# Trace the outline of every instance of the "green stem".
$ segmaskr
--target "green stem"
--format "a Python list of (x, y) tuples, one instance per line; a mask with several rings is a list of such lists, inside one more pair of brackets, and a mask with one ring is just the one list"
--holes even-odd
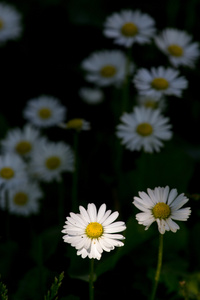
[(94, 284), (93, 286), (94, 278), (94, 259), (92, 259), (94, 258), (90, 259), (90, 268), (89, 283), (89, 298), (90, 300), (94, 300)]
[(77, 198), (78, 192), (77, 194), (78, 188), (78, 137), (79, 133), (80, 132), (76, 131), (74, 133), (74, 170), (72, 180), (72, 210), (75, 211), (78, 209), (78, 202)]
[(156, 293), (159, 279), (160, 278), (160, 274), (162, 265), (163, 247), (163, 234), (160, 234), (159, 238), (159, 242), (158, 257), (157, 268), (155, 276), (153, 289), (152, 291), (151, 300), (154, 300), (155, 298)]

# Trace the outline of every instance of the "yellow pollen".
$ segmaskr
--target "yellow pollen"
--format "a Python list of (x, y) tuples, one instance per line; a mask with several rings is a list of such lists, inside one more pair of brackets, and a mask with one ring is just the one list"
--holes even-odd
[(116, 67), (115, 67), (111, 65), (107, 65), (103, 67), (102, 67), (100, 71), (101, 76), (104, 77), (108, 78), (113, 77), (116, 73), (117, 72)]
[(155, 218), (158, 219), (166, 219), (170, 216), (171, 212), (170, 206), (165, 203), (161, 202), (160, 202), (158, 203), (153, 207), (152, 212)]
[(48, 108), (42, 107), (44, 108), (41, 108), (38, 112), (38, 114), (41, 119), (47, 119), (51, 117), (52, 113), (50, 109)]
[(146, 137), (144, 136), (148, 136), (152, 134), (153, 130), (152, 126), (148, 123), (142, 123), (138, 125), (136, 130), (138, 134), (141, 134), (139, 135)]
[(183, 54), (183, 48), (178, 45), (174, 44), (170, 44), (172, 45), (168, 46), (168, 50), (171, 55), (177, 57), (181, 57)]
[(25, 141), (21, 141), (16, 145), (15, 149), (18, 154), (23, 155), (29, 153), (32, 148), (32, 146), (29, 142)]
[(15, 204), (21, 206), (25, 205), (28, 201), (28, 197), (27, 194), (26, 194), (22, 192), (17, 192), (19, 193), (16, 193), (13, 200)]
[(0, 19), (0, 30), (3, 29), (4, 25), (4, 23), (2, 19)]
[(161, 78), (157, 77), (159, 78), (154, 78), (152, 82), (151, 83), (152, 87), (157, 90), (164, 90), (168, 88), (169, 84), (167, 80), (163, 78)]
[(55, 156), (51, 156), (53, 157), (49, 157), (46, 161), (45, 164), (47, 168), (51, 170), (55, 170), (56, 169), (60, 166), (61, 162), (60, 158)]
[(13, 169), (12, 169), (9, 167), (5, 167), (1, 169), (0, 172), (0, 176), (5, 179), (9, 179), (8, 180), (12, 178), (13, 176), (14, 178), (14, 173)]
[(67, 122), (66, 126), (68, 129), (72, 129), (81, 130), (83, 126), (83, 120), (81, 119), (75, 118), (77, 119), (73, 119)]
[(92, 222), (88, 224), (86, 228), (86, 233), (88, 237), (92, 239), (95, 238), (99, 238), (103, 233), (103, 226), (97, 222)]
[(131, 37), (135, 36), (138, 32), (138, 28), (135, 24), (130, 22), (131, 23), (127, 23), (122, 26), (121, 31), (122, 34), (127, 37)]

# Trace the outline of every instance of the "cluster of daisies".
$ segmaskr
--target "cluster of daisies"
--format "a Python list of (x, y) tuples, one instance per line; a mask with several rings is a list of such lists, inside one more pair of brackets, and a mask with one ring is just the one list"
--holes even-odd
[[(100, 103), (104, 97), (102, 88), (113, 85), (112, 86), (123, 89), (128, 76), (131, 80), (136, 93), (133, 96), (129, 95), (133, 104), (133, 112), (122, 111), (121, 122), (116, 128), (116, 134), (126, 148), (132, 151), (158, 152), (163, 145), (163, 141), (171, 140), (172, 134), (172, 128), (169, 118), (163, 115), (167, 97), (170, 96), (181, 98), (183, 92), (188, 86), (188, 82), (186, 78), (180, 74), (178, 67), (182, 66), (193, 68), (200, 54), (199, 46), (197, 42), (192, 42), (192, 37), (184, 31), (172, 28), (167, 28), (159, 33), (157, 32), (154, 19), (149, 15), (138, 10), (122, 10), (121, 12), (112, 14), (105, 20), (103, 32), (104, 36), (113, 40), (115, 44), (120, 46), (120, 49), (96, 51), (87, 58), (83, 60), (82, 67), (85, 73), (85, 80), (95, 85), (92, 87), (85, 87), (80, 89), (80, 95), (83, 100), (89, 103)], [(169, 66), (153, 66), (147, 70), (144, 66), (138, 67), (134, 61), (134, 44), (144, 45), (150, 42), (166, 56)], [(131, 50), (133, 61), (130, 60), (130, 56), (126, 54), (128, 48), (129, 54)], [(121, 50), (123, 46), (126, 51)]]
[(48, 139), (47, 135), (44, 135), (44, 130), (50, 127), (56, 126), (59, 130), (59, 127), (67, 129), (86, 130), (90, 128), (90, 124), (86, 121), (82, 119), (72, 119), (65, 124), (67, 108), (61, 104), (60, 100), (52, 96), (44, 95), (29, 100), (23, 112), (23, 115), (27, 122), (22, 129), (18, 127), (8, 130), (7, 134), (0, 144), (1, 148), (0, 163), (0, 207), (3, 209), (8, 209), (9, 212), (20, 215), (27, 215), (39, 212), (39, 202), (43, 195), (40, 186), (41, 181), (49, 183), (53, 181), (60, 181), (64, 172), (74, 172), (74, 151), (70, 145), (62, 141), (55, 142)]

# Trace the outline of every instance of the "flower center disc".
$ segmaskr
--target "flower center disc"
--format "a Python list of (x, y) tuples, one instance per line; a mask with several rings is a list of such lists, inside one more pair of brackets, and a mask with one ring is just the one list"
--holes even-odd
[(133, 23), (129, 22), (129, 23), (124, 24), (121, 29), (121, 33), (125, 36), (127, 37), (131, 37), (135, 36), (138, 32), (138, 27)]
[(49, 157), (46, 161), (46, 163), (45, 163), (47, 168), (51, 170), (55, 170), (56, 169), (60, 166), (61, 162), (60, 158), (55, 156), (51, 156), (53, 157)]
[(86, 233), (88, 237), (93, 239), (94, 238), (99, 238), (103, 233), (103, 226), (97, 222), (92, 222), (88, 224), (86, 228)]
[(16, 145), (15, 150), (21, 155), (23, 155), (29, 153), (32, 147), (30, 143), (26, 141), (21, 141)]
[(153, 214), (156, 219), (167, 219), (169, 216), (171, 212), (170, 208), (166, 203), (160, 202), (158, 203), (154, 206), (152, 210)]
[(157, 90), (164, 90), (168, 88), (169, 84), (167, 80), (163, 78), (154, 78), (152, 82), (151, 83), (152, 87)]
[(153, 130), (152, 126), (148, 123), (142, 123), (138, 125), (136, 130), (139, 135), (143, 136), (147, 136), (152, 134)]
[(13, 200), (16, 205), (22, 206), (26, 204), (28, 200), (28, 196), (24, 193), (23, 192), (20, 192), (16, 193)]
[(168, 49), (169, 53), (173, 56), (177, 57), (181, 57), (183, 55), (183, 51), (182, 47), (181, 47), (177, 45), (173, 44), (169, 46)]
[(117, 71), (115, 67), (111, 65), (107, 65), (103, 67), (102, 67), (100, 71), (101, 76), (106, 77), (113, 77), (116, 73)]
[(0, 172), (0, 176), (5, 179), (12, 179), (10, 178), (14, 177), (14, 173), (13, 169), (12, 169), (9, 167), (5, 167), (1, 169)]
[(81, 130), (83, 126), (83, 121), (84, 120), (80, 119), (76, 118), (78, 119), (73, 119), (67, 122), (67, 128), (72, 129)]
[(52, 113), (50, 109), (48, 108), (44, 108), (46, 107), (42, 108), (38, 111), (38, 113), (39, 117), (43, 119), (47, 119), (51, 117)]

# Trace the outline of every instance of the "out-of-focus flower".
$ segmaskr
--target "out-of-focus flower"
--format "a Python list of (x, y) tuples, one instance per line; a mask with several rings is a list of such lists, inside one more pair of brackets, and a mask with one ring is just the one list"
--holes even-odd
[(59, 128), (60, 127), (64, 129), (73, 129), (78, 131), (85, 130), (90, 130), (90, 123), (87, 121), (83, 119), (79, 118), (74, 118), (76, 119), (72, 119), (67, 122), (68, 123), (63, 123), (59, 124)]
[(161, 111), (164, 111), (166, 107), (166, 101), (165, 97), (157, 98), (158, 97), (145, 96), (137, 95), (136, 99), (138, 107), (139, 106), (143, 106), (147, 108), (158, 109)]
[(79, 90), (79, 94), (83, 101), (89, 104), (98, 104), (102, 102), (104, 98), (104, 94), (102, 90), (98, 88), (90, 88), (84, 87)]

